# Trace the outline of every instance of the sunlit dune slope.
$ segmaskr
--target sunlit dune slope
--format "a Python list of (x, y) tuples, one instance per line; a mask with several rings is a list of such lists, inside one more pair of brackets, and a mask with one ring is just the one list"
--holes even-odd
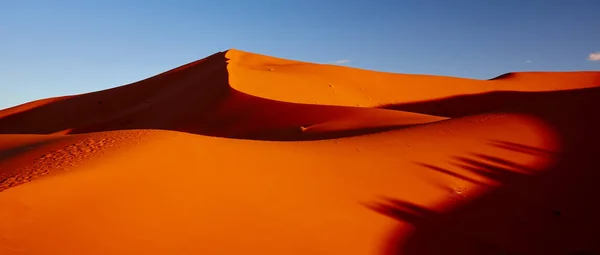
[(231, 50), (193, 62), (139, 82), (103, 91), (32, 102), (0, 111), (0, 254), (371, 254), (394, 255), (450, 254), (454, 255), (511, 254), (600, 254), (600, 206), (597, 200), (600, 177), (597, 149), (600, 142), (600, 118), (596, 118), (600, 93), (600, 72), (550, 72), (510, 73), (487, 81), (448, 77), (383, 73), (330, 65), (320, 65)]
[(429, 75), (397, 74), (371, 71), (332, 65), (318, 65), (309, 63), (285, 60), (231, 49), (227, 54), (229, 60), (230, 80), (233, 88), (256, 96), (289, 102), (371, 107), (419, 102), (458, 96), (504, 91), (525, 92), (534, 92), (579, 89), (600, 86), (600, 72), (543, 72), (513, 73), (489, 80), (480, 80)]
[[(0, 246), (3, 255), (19, 252), (30, 254), (124, 254), (128, 253), (179, 254), (199, 253), (212, 254), (380, 254), (397, 226), (395, 219), (384, 216), (370, 207), (389, 198), (400, 199), (442, 212), (451, 208), (446, 199), (459, 200), (478, 197), (481, 186), (431, 170), (421, 164), (436, 165), (491, 186), (498, 185), (496, 181), (449, 164), (454, 157), (475, 158), (476, 153), (504, 158), (533, 169), (522, 174), (536, 174), (537, 169), (553, 163), (551, 159), (505, 149), (494, 145), (493, 140), (523, 143), (552, 150), (558, 146), (541, 135), (552, 135), (552, 131), (534, 119), (516, 115), (512, 116), (491, 116), (456, 122), (452, 121), (420, 128), (346, 139), (296, 143), (286, 143), (223, 139), (163, 131), (153, 131), (140, 138), (137, 146), (124, 144), (103, 156), (95, 155), (96, 160), (73, 166), (58, 174), (6, 190), (0, 194), (0, 234), (6, 238)], [(72, 138), (71, 144), (88, 144), (92, 147), (100, 133), (87, 137), (79, 135)], [(115, 131), (102, 134), (109, 140), (135, 136), (137, 131)], [(508, 128), (519, 132), (517, 136), (503, 131)], [(50, 164), (41, 164), (41, 168), (56, 169)], [(67, 162), (78, 156), (74, 154), (63, 159)], [(35, 155), (43, 155), (49, 153), (42, 150)]]

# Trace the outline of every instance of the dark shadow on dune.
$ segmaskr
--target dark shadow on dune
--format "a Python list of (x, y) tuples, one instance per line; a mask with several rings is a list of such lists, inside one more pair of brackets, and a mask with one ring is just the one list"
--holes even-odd
[(535, 155), (539, 157), (551, 157), (549, 158), (561, 156), (559, 155), (561, 154), (553, 151), (552, 151), (520, 144), (512, 142), (500, 141), (495, 141), (495, 140), (490, 142), (491, 145), (505, 149), (519, 152), (524, 153), (531, 154)]
[[(508, 205), (511, 201), (503, 197), (502, 193), (495, 194), (497, 190), (484, 196), (486, 200), (470, 199), (458, 193), (454, 193), (449, 189), (447, 203), (439, 207), (450, 207), (450, 211), (440, 211), (413, 204), (389, 198), (370, 207), (376, 211), (402, 222), (409, 223), (416, 228), (410, 236), (400, 232), (393, 242), (386, 247), (385, 254), (526, 254), (508, 244), (506, 240), (521, 238), (518, 233), (514, 233), (512, 227), (504, 228), (508, 224), (517, 224), (522, 220), (512, 213), (525, 205), (515, 203)], [(487, 186), (490, 181), (510, 184), (514, 187), (519, 182), (527, 182), (530, 177), (524, 174), (519, 174), (516, 170), (527, 170), (513, 168), (516, 164), (505, 161), (501, 164), (492, 164), (496, 162), (487, 160), (487, 156), (474, 154), (471, 158), (457, 157), (451, 162), (473, 177), (469, 177), (454, 170), (446, 169), (428, 164), (420, 163), (426, 169), (478, 184), (486, 189), (493, 188), (494, 185)]]
[[(473, 154), (470, 158), (458, 157), (451, 162), (470, 175), (476, 174), (478, 180), (485, 180), (500, 183), (500, 186), (490, 185), (486, 186), (483, 181), (475, 181), (452, 170), (424, 164), (426, 169), (444, 174), (452, 173), (454, 177), (480, 184), (483, 190), (489, 191), (474, 199), (449, 192), (447, 203), (441, 207), (452, 208), (446, 211), (441, 211), (390, 198), (368, 206), (373, 210), (382, 214), (413, 226), (414, 230), (410, 235), (400, 228), (386, 246), (383, 254), (554, 254), (600, 254), (598, 206), (596, 189), (591, 190), (581, 186), (583, 180), (576, 178), (562, 179), (552, 175), (568, 174), (577, 175), (578, 169), (567, 173), (560, 173), (571, 169), (552, 169), (550, 173), (539, 176), (529, 174), (532, 170), (505, 159), (500, 160), (490, 155)], [(597, 177), (595, 180), (585, 180), (589, 185), (596, 184), (600, 181)]]
[(102, 91), (75, 96), (22, 111), (0, 118), (0, 134), (48, 134), (58, 132), (73, 134), (118, 130), (145, 129), (171, 130), (203, 135), (243, 139), (283, 141), (316, 140), (352, 136), (407, 127), (412, 125), (381, 124), (360, 126), (330, 132), (312, 133), (302, 132), (302, 128), (342, 118), (352, 118), (353, 114), (363, 111), (382, 111), (382, 109), (286, 103), (257, 97), (243, 93), (234, 89), (229, 85), (226, 52), (222, 52), (135, 83)]
[(495, 80), (499, 80), (511, 78), (516, 76), (516, 74), (511, 72), (507, 73), (505, 73), (503, 74), (490, 79), (488, 79), (492, 81)]
[(380, 202), (370, 205), (366, 205), (371, 209), (386, 216), (391, 217), (400, 221), (406, 222), (414, 224), (421, 224), (426, 223), (428, 219), (439, 217), (438, 213), (431, 210), (409, 202), (387, 198), (383, 198), (384, 202)]
[[(227, 75), (225, 57), (225, 53), (221, 52), (200, 60), (175, 69), (132, 84), (101, 91), (79, 95), (26, 110), (0, 119), (0, 133), (9, 134), (45, 134), (57, 132), (62, 130), (75, 129), (72, 133), (79, 133), (125, 129), (170, 129), (185, 119), (194, 118), (203, 119), (203, 113), (208, 112), (227, 92)], [(181, 109), (194, 109), (196, 113), (192, 116)]]
[(568, 97), (578, 97), (584, 100), (588, 100), (597, 96), (600, 90), (600, 88), (586, 88), (582, 89), (544, 92), (523, 92), (505, 91), (493, 92), (471, 95), (464, 95), (436, 100), (382, 106), (379, 108), (404, 111), (454, 118), (467, 116), (477, 114), (499, 112), (527, 112), (533, 106), (541, 102), (547, 102), (551, 101), (557, 104), (563, 104), (563, 98)]
[[(600, 141), (600, 120), (598, 116), (600, 88), (542, 93), (497, 93), (461, 97), (401, 106), (397, 109), (455, 117), (480, 113), (479, 103), (487, 110), (495, 108), (495, 103), (512, 102), (511, 106), (496, 108), (505, 112), (526, 114), (537, 117), (554, 128), (562, 145), (560, 153), (513, 142), (491, 140), (488, 145), (541, 158), (553, 159), (556, 163), (538, 174), (531, 174), (534, 170), (513, 162), (510, 158), (500, 158), (494, 155), (473, 154), (467, 157), (453, 157), (451, 163), (453, 169), (447, 169), (424, 162), (419, 162), (423, 169), (438, 172), (480, 185), (484, 191), (478, 197), (464, 200), (448, 198), (450, 210), (440, 211), (435, 208), (416, 208), (415, 204), (407, 208), (405, 201), (396, 201), (393, 197), (373, 206), (377, 212), (414, 226), (414, 232), (408, 235), (400, 229), (386, 246), (384, 254), (588, 254), (600, 254), (600, 188), (600, 163), (598, 156)], [(457, 204), (455, 200), (464, 201)]]

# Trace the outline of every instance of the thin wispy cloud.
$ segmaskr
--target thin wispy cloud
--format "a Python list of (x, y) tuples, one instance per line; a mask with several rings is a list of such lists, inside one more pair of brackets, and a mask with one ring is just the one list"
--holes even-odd
[(600, 61), (600, 52), (593, 52), (595, 53), (590, 53), (588, 57), (588, 60), (593, 61)]
[(332, 64), (339, 64), (337, 65), (341, 64), (345, 64), (350, 62), (350, 60), (343, 59), (345, 60), (341, 60), (333, 61)]
[(534, 61), (530, 60), (528, 60), (523, 63), (527, 64), (531, 63)]

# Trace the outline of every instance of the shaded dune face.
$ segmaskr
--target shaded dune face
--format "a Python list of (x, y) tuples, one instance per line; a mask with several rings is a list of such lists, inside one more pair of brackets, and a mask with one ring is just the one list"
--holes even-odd
[[(521, 74), (506, 74), (491, 80), (512, 80), (536, 78), (576, 85), (578, 77), (585, 81), (580, 84), (592, 84), (583, 88), (555, 91), (531, 92), (501, 91), (450, 97), (436, 100), (381, 106), (385, 108), (455, 118), (493, 112), (505, 114), (524, 114), (544, 122), (556, 132), (556, 137), (547, 137), (561, 143), (560, 150), (553, 150), (511, 142), (489, 141), (492, 146), (535, 157), (551, 159), (557, 162), (544, 169), (543, 173), (538, 175), (527, 174), (528, 167), (514, 163), (511, 159), (476, 153), (472, 153), (471, 157), (454, 156), (448, 162), (465, 171), (503, 184), (484, 195), (454, 208), (448, 212), (442, 213), (401, 201), (391, 199), (377, 205), (376, 210), (390, 217), (414, 226), (414, 232), (408, 235), (401, 227), (392, 238), (385, 254), (598, 254), (600, 250), (600, 220), (594, 219), (600, 212), (600, 203), (594, 201), (600, 192), (595, 188), (600, 182), (600, 173), (596, 170), (600, 165), (597, 160), (596, 148), (600, 142), (600, 118), (594, 117), (600, 98), (600, 76), (596, 73), (582, 73), (581, 77), (576, 74), (536, 74), (534, 78)], [(424, 162), (420, 162), (424, 168), (471, 182), (476, 182), (452, 171)]]
[(600, 254), (600, 206), (598, 202), (600, 125), (597, 111), (600, 100), (600, 72), (510, 73), (486, 81), (437, 76), (388, 74), (336, 66), (312, 64), (232, 50), (221, 52), (132, 84), (92, 93), (39, 100), (0, 111), (0, 254), (150, 254), (451, 254)]
[(223, 58), (225, 53), (218, 53), (209, 57), (136, 83), (107, 90), (74, 96), (58, 101), (52, 102), (12, 114), (0, 114), (0, 132), (16, 134), (23, 133), (37, 134), (68, 133), (72, 134), (123, 129), (163, 129), (184, 130), (192, 123), (201, 123), (206, 116), (228, 93), (227, 82), (227, 74)]
[(404, 103), (405, 104), (387, 105), (381, 106), (382, 109), (390, 109), (453, 118), (463, 117), (472, 115), (497, 112), (498, 113), (530, 113), (543, 111), (540, 105), (548, 106), (549, 102), (557, 103), (563, 105), (564, 98), (577, 98), (586, 101), (597, 99), (599, 88), (586, 88), (561, 91), (528, 92), (506, 91), (498, 91), (472, 95), (467, 95), (457, 96), (428, 101)]
[[(512, 158), (505, 158), (473, 152), (470, 157), (454, 156), (448, 162), (463, 171), (496, 181), (502, 184), (479, 198), (472, 200), (444, 213), (394, 200), (386, 201), (378, 205), (377, 210), (400, 221), (414, 225), (414, 232), (408, 236), (401, 227), (389, 243), (387, 254), (598, 254), (600, 250), (600, 222), (595, 215), (600, 214), (600, 204), (595, 200), (599, 193), (596, 187), (600, 182), (600, 174), (597, 170), (600, 165), (597, 160), (597, 147), (600, 142), (600, 119), (593, 116), (600, 100), (600, 90), (595, 88), (568, 91), (533, 93), (492, 93), (484, 95), (459, 97), (430, 102), (396, 106), (392, 108), (451, 117), (458, 117), (498, 109), (505, 113), (526, 114), (542, 121), (554, 129), (557, 135), (552, 139), (561, 142), (561, 150), (549, 150), (535, 146), (528, 146), (521, 143), (498, 141), (489, 141), (490, 145), (532, 157), (552, 159), (557, 162), (537, 175), (526, 174), (529, 167), (513, 163)], [(452, 171), (426, 162), (420, 162), (424, 168), (471, 182), (476, 182)], [(514, 102), (501, 108), (492, 108), (502, 102)], [(469, 107), (475, 105), (483, 108)]]

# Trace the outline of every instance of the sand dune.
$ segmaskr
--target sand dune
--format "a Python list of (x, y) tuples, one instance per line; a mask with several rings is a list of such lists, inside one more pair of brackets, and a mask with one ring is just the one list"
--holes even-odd
[[(334, 131), (355, 132), (369, 128), (374, 129), (407, 126), (441, 120), (445, 118), (414, 113), (353, 107), (345, 107), (329, 105), (299, 104), (272, 100), (251, 95), (235, 89), (229, 85), (226, 54), (219, 53), (207, 58), (145, 80), (129, 85), (103, 91), (70, 97), (63, 100), (48, 100), (47, 104), (39, 103), (34, 109), (27, 104), (0, 112), (0, 132), (16, 134), (73, 134), (126, 129), (160, 129), (180, 131), (213, 136), (260, 139), (302, 140), (340, 136)], [(327, 126), (327, 134), (301, 133), (302, 128), (315, 125)], [(38, 125), (41, 120), (45, 125)]]
[(386, 73), (286, 60), (231, 49), (129, 85), (92, 93), (41, 100), (0, 111), (0, 254), (519, 254), (592, 254), (600, 252), (600, 207), (595, 200), (600, 176), (596, 159), (600, 122), (596, 117), (600, 93), (600, 72), (512, 73), (488, 80)]

